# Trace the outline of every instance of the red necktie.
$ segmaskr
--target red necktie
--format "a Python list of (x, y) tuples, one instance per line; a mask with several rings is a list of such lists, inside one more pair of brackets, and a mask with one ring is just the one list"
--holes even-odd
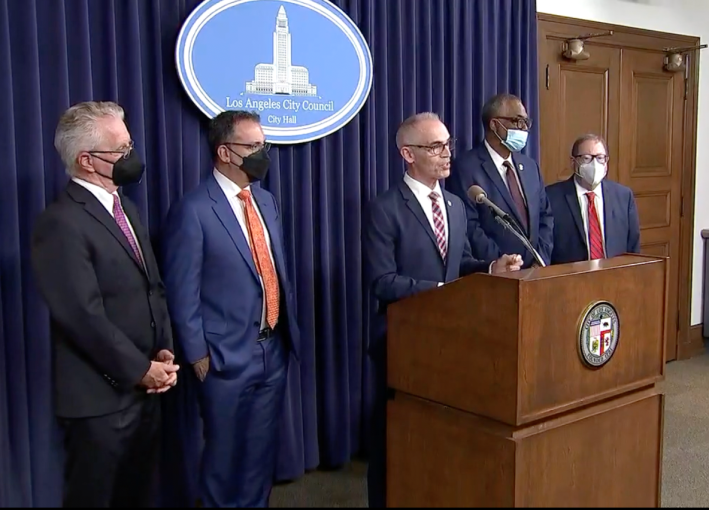
[(603, 238), (600, 223), (595, 204), (595, 192), (587, 192), (586, 194), (588, 201), (588, 226), (589, 236), (590, 258), (591, 260), (604, 259)]
[(273, 264), (270, 257), (263, 227), (252, 202), (251, 197), (251, 192), (248, 190), (242, 190), (237, 196), (243, 201), (245, 208), (245, 214), (250, 240), (250, 245), (255, 265), (260, 276), (262, 277), (266, 296), (266, 317), (268, 325), (274, 329), (279, 315), (279, 287), (278, 278)]

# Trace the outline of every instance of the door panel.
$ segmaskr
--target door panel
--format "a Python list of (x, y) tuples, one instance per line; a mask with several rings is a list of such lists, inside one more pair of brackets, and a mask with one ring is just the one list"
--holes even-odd
[[(614, 48), (588, 45), (591, 56), (587, 61), (570, 62), (562, 58), (563, 41), (550, 36), (539, 49), (546, 52), (546, 61), (539, 66), (543, 77), (540, 89), (541, 113), (540, 117), (541, 167), (545, 182), (550, 183), (569, 178), (571, 174), (570, 153), (573, 143), (578, 136), (588, 133), (601, 134), (608, 142), (610, 154), (618, 154), (618, 128), (620, 51)], [(611, 178), (615, 177), (616, 170), (612, 167), (608, 170)], [(547, 63), (549, 89), (544, 86), (546, 81)]]
[(656, 253), (660, 249), (670, 257), (670, 280), (667, 349), (668, 354), (676, 352), (677, 312), (679, 285), (680, 220), (684, 106), (684, 73), (670, 73), (663, 71), (663, 53), (623, 48), (622, 69), (620, 136), (623, 143), (620, 148), (619, 181), (634, 190), (641, 228), (641, 244), (643, 253)]

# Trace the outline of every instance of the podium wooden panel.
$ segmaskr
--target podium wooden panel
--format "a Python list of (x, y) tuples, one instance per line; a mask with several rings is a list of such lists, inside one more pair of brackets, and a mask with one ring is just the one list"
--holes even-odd
[[(388, 381), (396, 396), (388, 404), (387, 504), (392, 507), (485, 506), (660, 506), (663, 395), (654, 388), (664, 377), (668, 259), (628, 254), (612, 259), (532, 269), (503, 275), (475, 274), (391, 305), (388, 310)], [(614, 354), (602, 367), (588, 367), (579, 353), (579, 322), (591, 305), (602, 301), (610, 303), (617, 312), (620, 333)]]

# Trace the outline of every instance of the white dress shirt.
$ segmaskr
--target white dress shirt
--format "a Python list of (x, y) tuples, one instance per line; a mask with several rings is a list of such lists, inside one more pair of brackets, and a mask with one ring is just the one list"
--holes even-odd
[(440, 207), (443, 217), (446, 246), (448, 246), (449, 232), (445, 200), (439, 182), (437, 181), (434, 190), (411, 177), (407, 172), (404, 176), (404, 181), (411, 190), (421, 206), (431, 226), (432, 230), (435, 235), (436, 229), (433, 216), (433, 202), (429, 195), (433, 192), (437, 193), (439, 198), (437, 202)]
[[(589, 224), (588, 212), (589, 204), (587, 194), (589, 191), (581, 186), (574, 177), (574, 181), (584, 227), (587, 250), (590, 258)], [(602, 237), (604, 254), (606, 254), (604, 210), (602, 186), (600, 183), (593, 191), (595, 195), (594, 205), (598, 214)]]
[(503, 182), (509, 191), (509, 186), (506, 175), (508, 170), (503, 163), (507, 160), (511, 165), (516, 177), (520, 193), (526, 206), (527, 202), (526, 197), (522, 188), (520, 179), (519, 178), (519, 174), (511, 154), (505, 159), (492, 148), (485, 139), (484, 144), (491, 158), (501, 177)]
[[(120, 197), (116, 192), (110, 193), (103, 188), (99, 186), (76, 177), (72, 177), (72, 181), (83, 187), (93, 194), (115, 220), (115, 217), (113, 212), (114, 202), (114, 196), (118, 196), (120, 202)], [(126, 220), (131, 233), (137, 245), (142, 259), (145, 260), (143, 254), (142, 248), (139, 240), (135, 233), (134, 229), (126, 213)]]
[[(236, 218), (249, 245), (251, 244), (251, 240), (249, 236), (244, 204), (238, 195), (242, 190), (239, 186), (222, 174), (218, 170), (214, 169), (213, 173), (216, 180), (229, 202)], [(275, 267), (275, 263), (272, 251), (271, 242), (269, 233), (259, 209), (258, 205), (251, 194), (250, 200), (253, 205), (262, 226), (271, 262)], [(260, 329), (263, 330), (268, 326), (266, 318), (266, 308), (265, 289), (262, 276), (259, 275), (261, 285), (264, 298), (262, 306), (261, 323)], [(249, 185), (247, 187), (243, 189), (249, 189)]]

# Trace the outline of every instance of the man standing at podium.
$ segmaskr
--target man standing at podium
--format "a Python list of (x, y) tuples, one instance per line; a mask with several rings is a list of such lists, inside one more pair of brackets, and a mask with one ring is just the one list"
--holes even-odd
[(609, 159), (606, 141), (598, 135), (588, 134), (577, 139), (572, 147), (571, 162), (574, 173), (570, 179), (552, 184), (547, 187), (547, 193), (554, 215), (554, 247), (552, 253), (552, 264), (559, 264), (614, 257), (626, 253), (640, 253), (640, 231), (638, 215), (632, 189), (605, 178)]
[(406, 164), (406, 173), (399, 183), (371, 201), (366, 208), (363, 226), (363, 242), (365, 271), (368, 290), (376, 302), (377, 312), (372, 322), (372, 333), (369, 351), (374, 363), (376, 376), (376, 394), (370, 433), (368, 484), (369, 507), (386, 507), (386, 403), (387, 397), (386, 374), (386, 305), (420, 292), (432, 289), (474, 272), (502, 272), (519, 270), (523, 259), (518, 255), (502, 255), (496, 260), (478, 260), (473, 257), (466, 233), (466, 213), (462, 201), (456, 196), (441, 189), (439, 181), (449, 176), (452, 140), (446, 127), (435, 113), (419, 113), (402, 122), (396, 136), (397, 147)]

